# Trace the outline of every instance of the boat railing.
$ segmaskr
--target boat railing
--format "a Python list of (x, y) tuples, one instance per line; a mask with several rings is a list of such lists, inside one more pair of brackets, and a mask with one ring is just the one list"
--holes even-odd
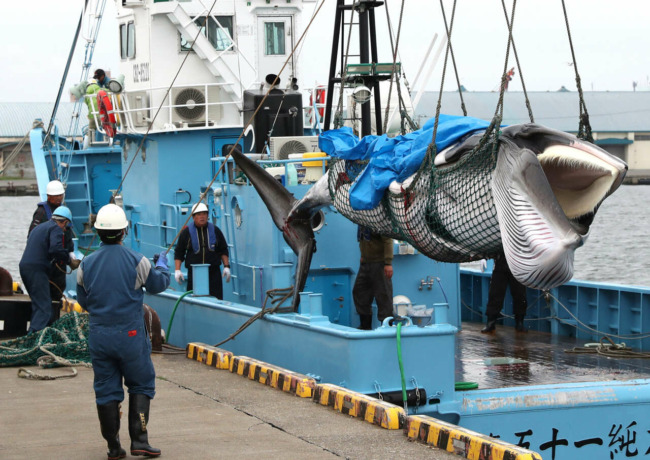
[[(573, 279), (565, 284), (545, 292), (527, 288), (528, 307), (525, 323), (528, 328), (560, 335), (573, 336), (580, 340), (596, 342), (605, 336), (624, 341), (633, 348), (645, 351), (650, 350), (650, 336), (647, 332), (650, 324), (650, 288), (639, 286), (628, 286)], [(463, 321), (485, 321), (485, 309), (489, 292), (491, 272), (462, 267), (460, 271), (460, 289)], [(504, 324), (513, 326), (511, 299), (509, 295), (504, 304)]]
[[(269, 159), (267, 155), (257, 154), (248, 154), (247, 156), (255, 161), (285, 186), (307, 185), (311, 185), (317, 180), (309, 180), (305, 172), (304, 162), (309, 162), (311, 163), (320, 162), (320, 166), (309, 166), (320, 170), (316, 177), (321, 177), (326, 174), (328, 161), (333, 158), (327, 156), (312, 158)], [(211, 160), (218, 163), (229, 162), (220, 176), (224, 183), (239, 185), (250, 184), (249, 180), (245, 175), (239, 171), (232, 157), (226, 159), (226, 157), (215, 157)]]
[[(222, 89), (232, 83), (210, 83), (200, 85), (194, 84), (176, 85), (171, 88), (165, 87), (155, 87), (144, 90), (124, 91), (118, 94), (108, 92), (117, 121), (117, 132), (141, 134), (147, 133), (212, 128), (226, 128), (241, 127), (241, 117), (240, 112), (241, 100), (223, 100)], [(91, 116), (94, 120), (98, 133), (106, 134), (101, 122), (101, 117), (97, 104), (87, 104), (92, 107)], [(94, 98), (94, 95), (86, 95), (87, 98)]]

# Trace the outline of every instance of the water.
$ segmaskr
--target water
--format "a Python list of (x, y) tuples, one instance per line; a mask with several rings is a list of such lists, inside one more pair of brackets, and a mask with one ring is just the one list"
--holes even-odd
[[(650, 186), (623, 186), (604, 202), (597, 215), (586, 245), (576, 251), (574, 277), (583, 280), (607, 282), (619, 284), (650, 286), (650, 247), (648, 243), (649, 232), (646, 226), (650, 221)], [(27, 231), (39, 197), (0, 197), (0, 211), (4, 221), (0, 231), (0, 265), (8, 270), (14, 279), (19, 281), (18, 264), (25, 246)]]

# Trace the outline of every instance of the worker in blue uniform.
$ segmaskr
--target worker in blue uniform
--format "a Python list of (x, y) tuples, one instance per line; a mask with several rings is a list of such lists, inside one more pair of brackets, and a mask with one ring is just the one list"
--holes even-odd
[(53, 264), (65, 264), (69, 262), (69, 254), (64, 245), (64, 229), (71, 219), (71, 212), (66, 206), (59, 206), (52, 214), (51, 219), (35, 228), (29, 235), (25, 250), (19, 264), (21, 278), (30, 296), (32, 307), (32, 311), (29, 332), (38, 332), (49, 324), (52, 317), (52, 298), (49, 285), (49, 278)]
[[(219, 299), (223, 299), (223, 291), (222, 276), (228, 283), (231, 278), (228, 247), (224, 236), (219, 228), (209, 221), (208, 214), (208, 207), (201, 202), (194, 205), (192, 209), (192, 218), (179, 234), (174, 254), (175, 264), (175, 279), (180, 284), (186, 279), (180, 269), (183, 260), (188, 271), (187, 286), (188, 291), (193, 289), (193, 277), (192, 264), (209, 264), (209, 294)], [(223, 272), (219, 267), (223, 263)]]
[[(77, 268), (80, 261), (76, 258), (74, 252), (73, 233), (71, 222), (64, 228), (64, 245), (69, 255), (69, 259), (67, 263), (52, 264), (49, 275), (49, 287), (52, 300), (57, 301), (61, 299), (66, 286), (66, 273), (68, 264), (72, 270)], [(54, 211), (63, 204), (65, 193), (64, 185), (58, 180), (53, 180), (48, 183), (46, 189), (47, 200), (37, 204), (37, 208), (33, 215), (28, 231), (28, 235), (40, 224), (50, 220)], [(53, 310), (49, 325), (57, 320), (60, 314), (60, 305), (56, 304), (52, 307)]]
[(108, 444), (108, 459), (124, 458), (126, 454), (119, 441), (120, 405), (124, 398), (123, 382), (127, 386), (129, 394), (128, 424), (131, 441), (130, 455), (153, 457), (161, 455), (161, 451), (149, 445), (147, 427), (149, 417), (150, 401), (155, 396), (155, 372), (151, 357), (151, 344), (145, 329), (143, 303), (143, 287), (151, 294), (162, 292), (169, 286), (170, 278), (166, 253), (160, 254), (154, 267), (147, 258), (121, 244), (128, 224), (124, 211), (118, 205), (108, 204), (100, 209), (96, 218), (95, 227), (102, 244), (98, 250), (83, 259), (77, 273), (77, 301), (88, 311), (90, 318), (89, 347), (94, 374), (94, 387), (101, 432)]

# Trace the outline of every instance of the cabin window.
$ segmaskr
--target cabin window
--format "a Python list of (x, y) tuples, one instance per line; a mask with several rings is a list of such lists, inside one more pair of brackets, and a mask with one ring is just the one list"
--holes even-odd
[(284, 22), (267, 22), (265, 25), (265, 55), (285, 55), (285, 26)]
[(135, 57), (135, 27), (133, 22), (129, 22), (128, 24), (120, 24), (120, 43), (121, 57), (122, 59), (133, 58)]
[[(194, 18), (194, 21), (200, 29), (202, 34), (206, 36), (214, 48), (218, 51), (228, 50), (232, 46), (233, 26), (233, 16), (221, 16), (209, 17), (207, 22), (204, 27), (205, 20), (205, 16)], [(189, 51), (192, 45), (181, 35), (180, 41), (181, 45), (181, 51)]]

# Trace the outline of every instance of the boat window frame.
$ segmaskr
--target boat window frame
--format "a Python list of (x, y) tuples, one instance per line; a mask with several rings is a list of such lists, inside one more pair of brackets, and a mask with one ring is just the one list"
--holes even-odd
[[(235, 20), (234, 15), (219, 15), (209, 16), (206, 26), (203, 26), (206, 16), (197, 16), (193, 18), (194, 22), (216, 51), (223, 52), (234, 51), (234, 47), (235, 39), (234, 35), (235, 31)], [(188, 42), (184, 39), (183, 35), (179, 33), (179, 46), (180, 52), (195, 51), (187, 45)], [(226, 37), (211, 36), (217, 32), (224, 28), (230, 36), (229, 44)], [(217, 46), (218, 41), (226, 41), (223, 46)], [(224, 26), (223, 22), (230, 22)]]
[(120, 56), (122, 60), (133, 59), (136, 57), (135, 30), (135, 26), (134, 21), (128, 21), (130, 22), (123, 23), (119, 25), (120, 49)]

